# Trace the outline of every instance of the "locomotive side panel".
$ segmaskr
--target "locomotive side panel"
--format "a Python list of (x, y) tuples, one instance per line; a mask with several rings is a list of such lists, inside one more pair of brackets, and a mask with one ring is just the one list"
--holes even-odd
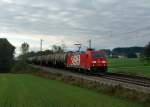
[(83, 53), (81, 53), (80, 56), (81, 57), (80, 62), (80, 67), (83, 69), (88, 69), (90, 65), (89, 61), (90, 59), (88, 55), (89, 54)]
[(69, 53), (67, 56), (67, 67), (71, 67), (80, 68), (80, 54), (78, 53)]
[(88, 69), (90, 65), (89, 66), (89, 61), (88, 60), (90, 59), (86, 53), (70, 53), (69, 55), (68, 53), (67, 60), (67, 67), (70, 67), (84, 69)]

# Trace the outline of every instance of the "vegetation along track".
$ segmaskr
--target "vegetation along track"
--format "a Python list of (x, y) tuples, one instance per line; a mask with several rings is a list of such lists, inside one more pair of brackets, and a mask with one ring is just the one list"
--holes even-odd
[(99, 83), (108, 85), (113, 86), (121, 85), (122, 87), (135, 90), (144, 92), (149, 93), (150, 93), (150, 78), (143, 77), (137, 76), (125, 75), (125, 74), (109, 73), (93, 74), (91, 74), (87, 73), (89, 74), (84, 73), (76, 72), (76, 70), (70, 70), (54, 68), (46, 67), (34, 65), (32, 65), (33, 67), (42, 69), (43, 71), (47, 71), (51, 73), (59, 73), (64, 75), (65, 76), (72, 76), (76, 78), (80, 78), (92, 81), (98, 81)]

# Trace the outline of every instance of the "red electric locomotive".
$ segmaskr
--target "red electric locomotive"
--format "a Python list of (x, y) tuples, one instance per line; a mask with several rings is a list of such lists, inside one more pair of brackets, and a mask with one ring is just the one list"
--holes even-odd
[(82, 69), (91, 71), (95, 72), (93, 71), (99, 72), (103, 72), (107, 71), (107, 60), (105, 56), (105, 52), (103, 51), (96, 51), (92, 49), (87, 49), (87, 51), (83, 53), (82, 52), (80, 53), (78, 52), (68, 53), (67, 58), (67, 65), (65, 66), (69, 67)]

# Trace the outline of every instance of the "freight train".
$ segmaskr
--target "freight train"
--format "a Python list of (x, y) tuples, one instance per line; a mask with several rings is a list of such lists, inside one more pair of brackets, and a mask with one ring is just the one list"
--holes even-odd
[(96, 50), (98, 51), (91, 49), (87, 49), (87, 51), (85, 52), (68, 52), (58, 53), (54, 53), (46, 55), (37, 56), (33, 57), (29, 57), (28, 60), (31, 63), (44, 65), (42, 66), (51, 66), (67, 68), (76, 69), (82, 70), (88, 72), (95, 72), (99, 73), (102, 72), (106, 72), (107, 70), (107, 60), (105, 56), (105, 52), (104, 51)]

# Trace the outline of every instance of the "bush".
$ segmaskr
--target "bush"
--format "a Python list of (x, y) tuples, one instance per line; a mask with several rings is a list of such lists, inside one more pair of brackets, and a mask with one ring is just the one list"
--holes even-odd
[(12, 69), (11, 70), (12, 73), (27, 73), (31, 71), (32, 69), (31, 68), (27, 63), (23, 62), (19, 61), (21, 62), (16, 62)]

